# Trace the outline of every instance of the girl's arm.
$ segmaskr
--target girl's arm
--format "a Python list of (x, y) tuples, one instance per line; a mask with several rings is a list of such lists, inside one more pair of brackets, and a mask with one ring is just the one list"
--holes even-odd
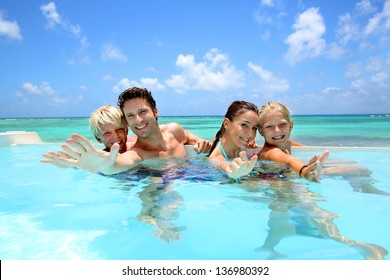
[(321, 170), (324, 162), (328, 156), (330, 152), (326, 151), (321, 156), (317, 155), (313, 156), (307, 165), (299, 159), (289, 154), (284, 153), (283, 151), (278, 148), (274, 147), (269, 149), (270, 148), (264, 149), (259, 153), (259, 158), (269, 160), (274, 162), (288, 165), (292, 169), (302, 177), (307, 179), (311, 181), (318, 182), (318, 177)]

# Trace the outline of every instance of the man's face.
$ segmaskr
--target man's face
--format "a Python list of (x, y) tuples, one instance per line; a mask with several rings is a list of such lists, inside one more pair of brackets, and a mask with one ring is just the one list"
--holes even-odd
[(120, 149), (119, 152), (122, 153), (126, 151), (127, 150), (126, 145), (128, 131), (128, 127), (120, 128), (116, 128), (114, 125), (110, 124), (100, 124), (99, 127), (101, 131), (96, 139), (106, 147), (109, 151), (114, 143), (118, 143), (120, 145)]
[(157, 120), (158, 112), (156, 108), (153, 112), (150, 106), (145, 99), (141, 98), (133, 98), (133, 99), (125, 101), (123, 108), (123, 112), (128, 124), (128, 125), (135, 135), (136, 134), (139, 138), (146, 138), (153, 134), (158, 126)]

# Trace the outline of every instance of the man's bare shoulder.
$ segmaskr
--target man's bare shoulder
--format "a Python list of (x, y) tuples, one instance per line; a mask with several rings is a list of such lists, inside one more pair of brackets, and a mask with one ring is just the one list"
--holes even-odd
[(175, 122), (169, 122), (171, 123), (161, 124), (160, 125), (160, 129), (168, 129), (170, 130), (174, 129), (172, 130), (179, 129), (183, 129), (181, 125)]
[(185, 131), (181, 125), (177, 123), (173, 122), (162, 125), (160, 125), (160, 130), (170, 138), (170, 137), (175, 138), (178, 142), (182, 142), (185, 141), (186, 137), (186, 135)]
[(164, 132), (168, 132), (174, 134), (180, 133), (184, 133), (184, 131), (183, 127), (179, 124), (175, 122), (171, 122), (169, 123), (160, 125), (160, 130)]

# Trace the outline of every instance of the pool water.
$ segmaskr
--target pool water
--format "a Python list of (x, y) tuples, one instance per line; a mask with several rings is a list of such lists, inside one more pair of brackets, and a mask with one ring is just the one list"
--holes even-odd
[[(58, 149), (58, 145), (45, 144), (41, 145), (23, 145), (0, 148), (1, 167), (0, 180), (0, 259), (5, 260), (97, 259), (102, 260), (174, 260), (254, 260), (258, 259), (333, 260), (389, 259), (390, 243), (390, 164), (389, 149), (341, 149), (332, 151), (328, 163), (340, 171), (352, 165), (370, 170), (371, 174), (362, 173), (350, 174), (326, 174), (321, 176), (321, 183), (311, 183), (292, 174), (283, 179), (279, 178), (263, 179), (255, 176), (236, 182), (232, 182), (209, 164), (202, 156), (166, 161), (156, 160), (156, 168), (141, 167), (115, 176), (105, 176), (72, 169), (61, 169), (39, 162), (43, 153)], [(313, 155), (312, 151), (298, 149), (294, 154), (298, 157), (307, 160)]]

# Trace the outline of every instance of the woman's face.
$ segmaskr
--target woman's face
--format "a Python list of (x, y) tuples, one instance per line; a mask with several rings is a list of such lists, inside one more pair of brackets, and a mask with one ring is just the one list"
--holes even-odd
[(229, 141), (238, 147), (242, 149), (246, 147), (249, 143), (255, 139), (257, 131), (259, 127), (259, 117), (257, 113), (253, 111), (248, 110), (237, 116), (236, 115), (232, 122), (228, 119), (226, 117), (224, 121), (225, 129), (224, 137), (228, 137)]

